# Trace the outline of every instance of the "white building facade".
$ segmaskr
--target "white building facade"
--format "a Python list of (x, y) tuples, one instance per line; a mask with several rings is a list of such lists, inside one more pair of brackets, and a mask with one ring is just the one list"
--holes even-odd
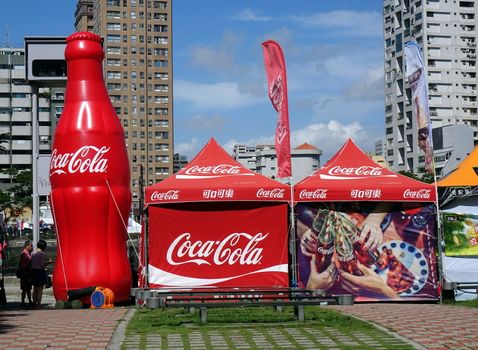
[(412, 108), (411, 91), (405, 77), (405, 68), (404, 45), (414, 37), (423, 50), (428, 82), (430, 115), (433, 129), (446, 125), (465, 124), (472, 128), (474, 143), (478, 142), (477, 85), (476, 46), (477, 38), (476, 25), (478, 4), (473, 0), (450, 1), (428, 0), (383, 0), (384, 24), (385, 96), (385, 157), (390, 167), (395, 171), (405, 170), (420, 174), (424, 172), (424, 154), (418, 147), (417, 134), (417, 125)]
[[(260, 174), (277, 180), (283, 182), (290, 182), (289, 178), (277, 179), (277, 159), (275, 149), (273, 145), (268, 145), (248, 146), (240, 144), (234, 146), (233, 158), (246, 167)], [(292, 183), (295, 184), (311, 174), (320, 168), (320, 156), (323, 154), (321, 150), (309, 144), (304, 144), (299, 146), (291, 151), (292, 171)]]
[[(14, 177), (12, 174), (26, 170), (32, 170), (32, 155), (33, 151), (32, 136), (32, 124), (33, 120), (32, 113), (32, 89), (26, 80), (25, 73), (25, 62), (24, 49), (7, 48), (0, 49), (0, 133), (2, 137), (0, 157), (0, 183), (11, 183)], [(38, 116), (39, 154), (49, 154), (51, 147), (51, 127), (52, 123), (51, 116), (51, 94), (50, 89), (39, 89)]]

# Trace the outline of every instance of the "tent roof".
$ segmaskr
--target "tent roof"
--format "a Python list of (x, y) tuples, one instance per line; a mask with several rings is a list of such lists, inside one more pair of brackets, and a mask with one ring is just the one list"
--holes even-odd
[(379, 165), (369, 158), (352, 140), (348, 139), (338, 152), (320, 169), (294, 186), (294, 200), (299, 202), (310, 201), (397, 201), (420, 202), (435, 202), (436, 193), (433, 185), (424, 183), (396, 173)]
[(318, 148), (306, 142), (307, 143), (304, 143), (296, 147), (295, 150), (318, 150)]
[(478, 186), (478, 147), (474, 147), (476, 148), (459, 164), (455, 170), (441, 180), (437, 182), (437, 187), (449, 187), (472, 186)]
[(145, 205), (164, 203), (210, 201), (290, 201), (290, 187), (286, 185), (251, 171), (235, 160), (213, 139), (212, 137), (192, 161), (175, 174), (160, 182), (145, 189)]

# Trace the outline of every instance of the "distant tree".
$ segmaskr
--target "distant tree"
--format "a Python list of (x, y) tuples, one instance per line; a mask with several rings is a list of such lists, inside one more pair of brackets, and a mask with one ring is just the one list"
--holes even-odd
[(404, 170), (397, 172), (400, 174), (416, 180), (421, 181), (427, 183), (432, 183), (434, 182), (434, 178), (433, 175), (427, 174), (421, 175), (421, 176), (416, 174), (409, 171), (402, 171)]
[(0, 153), (6, 153), (8, 150), (8, 148), (3, 144), (11, 142), (10, 141), (10, 134), (8, 133), (1, 133), (0, 136)]
[[(33, 202), (32, 199), (32, 171), (28, 170), (23, 172), (14, 171), (10, 172), (13, 176), (13, 182), (11, 187), (3, 191), (0, 191), (0, 210), (3, 211), (8, 208), (11, 215), (15, 217), (19, 215), (24, 207), (32, 207)], [(7, 172), (11, 169), (6, 169), (1, 172)]]
[(14, 185), (6, 191), (11, 194), (12, 201), (16, 207), (26, 207), (24, 206), (32, 207), (32, 195), (33, 191), (32, 182), (32, 170), (25, 170), (27, 171), (18, 172), (14, 179)]

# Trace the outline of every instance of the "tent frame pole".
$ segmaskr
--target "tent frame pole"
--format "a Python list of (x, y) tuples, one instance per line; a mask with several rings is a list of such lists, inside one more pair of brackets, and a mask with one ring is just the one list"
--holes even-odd
[(143, 252), (144, 260), (144, 264), (143, 268), (145, 272), (145, 287), (149, 289), (149, 259), (148, 255), (149, 247), (149, 208), (148, 206), (144, 212), (144, 223), (143, 221), (144, 229), (144, 235), (143, 240), (144, 238), (143, 247), (144, 251)]
[(291, 255), (292, 262), (291, 263), (291, 281), (292, 287), (298, 287), (297, 274), (297, 263), (296, 240), (296, 227), (295, 223), (294, 202), (294, 186), (292, 181), (292, 177), (290, 177), (290, 189), (291, 193), (290, 194), (291, 198), (290, 203), (290, 221), (289, 244), (289, 248)]

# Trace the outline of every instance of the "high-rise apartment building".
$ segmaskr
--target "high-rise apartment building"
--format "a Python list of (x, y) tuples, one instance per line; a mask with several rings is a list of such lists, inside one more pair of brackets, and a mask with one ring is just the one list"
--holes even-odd
[(474, 0), (458, 0), (454, 1), (430, 0), (383, 0), (385, 67), (385, 132), (386, 159), (391, 168), (396, 171), (404, 170), (419, 173), (424, 173), (424, 154), (418, 147), (417, 134), (417, 125), (412, 108), (411, 92), (405, 76), (405, 68), (404, 45), (414, 37), (423, 50), (428, 82), (430, 114), (433, 128), (451, 124), (467, 124), (472, 128), (475, 145), (478, 141), (477, 84), (477, 73), (476, 56), (478, 5)]
[[(3, 47), (0, 51), (0, 176), (0, 183), (12, 183), (16, 173), (32, 169), (32, 155), (33, 151), (32, 136), (33, 123), (32, 102), (32, 88), (26, 80), (25, 71), (25, 56), (23, 48)], [(51, 89), (40, 87), (38, 95), (38, 130), (39, 154), (49, 154), (51, 146), (51, 132), (52, 118), (57, 118), (51, 111)]]
[(146, 187), (167, 177), (173, 173), (173, 145), (172, 52), (172, 0), (78, 0), (75, 21), (77, 31), (91, 31), (105, 38), (103, 45), (105, 53), (104, 67), (106, 84), (111, 100), (124, 128), (131, 169), (131, 186), (133, 197), (133, 211), (138, 214), (140, 194), (140, 165), (144, 166), (144, 178)]

